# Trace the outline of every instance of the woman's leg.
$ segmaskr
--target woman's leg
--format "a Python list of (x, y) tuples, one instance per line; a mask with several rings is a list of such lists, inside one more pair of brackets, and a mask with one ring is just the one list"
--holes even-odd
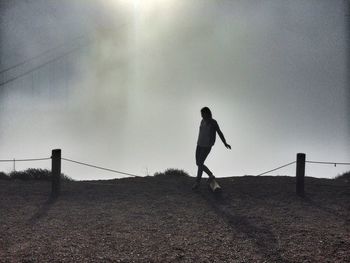
[(215, 177), (213, 175), (213, 174), (206, 165), (203, 164), (203, 171), (211, 178)]
[(202, 147), (197, 146), (196, 151), (196, 164), (198, 167), (197, 172), (197, 176), (196, 180), (198, 184), (199, 183), (201, 179), (203, 171), (203, 167), (201, 163), (202, 163)]
[(211, 150), (211, 147), (203, 147), (197, 146), (196, 151), (196, 163), (198, 167), (197, 176), (197, 182), (200, 182), (203, 172), (203, 171), (207, 173), (209, 177), (213, 177), (213, 175), (212, 173), (207, 166), (204, 165), (204, 162), (206, 159)]

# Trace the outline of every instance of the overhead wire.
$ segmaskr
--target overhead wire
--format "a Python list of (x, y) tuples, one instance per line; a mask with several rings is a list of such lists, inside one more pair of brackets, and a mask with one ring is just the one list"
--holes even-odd
[[(9, 67), (0, 71), (0, 74), (2, 74), (29, 63), (42, 57), (50, 53), (67, 45), (68, 42), (66, 42), (49, 49), (48, 49), (41, 53), (37, 55), (23, 61)], [(72, 42), (79, 39), (84, 38), (84, 36), (80, 36), (75, 38), (69, 42)]]
[(86, 45), (82, 47), (78, 47), (71, 50), (62, 54), (61, 55), (49, 60), (44, 63), (37, 66), (18, 75), (2, 82), (1, 81), (0, 86), (3, 86), (18, 79), (31, 73), (39, 69), (44, 67), (49, 64), (62, 58), (74, 52), (79, 49), (83, 48), (84, 47), (89, 45), (87, 43)]

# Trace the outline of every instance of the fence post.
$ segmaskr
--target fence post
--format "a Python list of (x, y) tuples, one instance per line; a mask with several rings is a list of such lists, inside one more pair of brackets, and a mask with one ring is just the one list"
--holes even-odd
[(52, 196), (57, 197), (60, 193), (60, 187), (61, 167), (61, 149), (55, 149), (53, 150), (52, 151), (52, 171), (51, 169), (52, 177), (52, 193), (51, 191)]
[(304, 196), (304, 186), (305, 168), (306, 154), (302, 153), (298, 153), (297, 155), (296, 168), (296, 191), (297, 195), (302, 196)]

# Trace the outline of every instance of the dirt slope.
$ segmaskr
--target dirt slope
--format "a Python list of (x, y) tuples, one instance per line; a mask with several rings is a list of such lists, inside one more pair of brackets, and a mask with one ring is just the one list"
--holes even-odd
[(241, 177), (218, 179), (224, 190), (221, 196), (215, 196), (209, 192), (204, 181), (199, 192), (190, 191), (193, 178), (175, 175), (122, 179), (110, 181), (80, 182), (63, 183), (61, 196), (55, 200), (49, 200), (50, 186), (47, 182), (0, 181), (0, 262), (350, 262), (350, 205), (349, 185), (333, 180), (307, 178), (306, 184), (307, 197), (302, 199), (294, 195), (294, 178), (286, 177)]

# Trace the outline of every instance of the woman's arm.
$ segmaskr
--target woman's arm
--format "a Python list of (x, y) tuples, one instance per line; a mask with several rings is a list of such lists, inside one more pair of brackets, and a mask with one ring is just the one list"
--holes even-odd
[(220, 129), (219, 125), (217, 123), (216, 127), (217, 125), (217, 132), (220, 138), (224, 144), (226, 148), (231, 149), (231, 146), (228, 144), (227, 143), (225, 138), (224, 135)]

